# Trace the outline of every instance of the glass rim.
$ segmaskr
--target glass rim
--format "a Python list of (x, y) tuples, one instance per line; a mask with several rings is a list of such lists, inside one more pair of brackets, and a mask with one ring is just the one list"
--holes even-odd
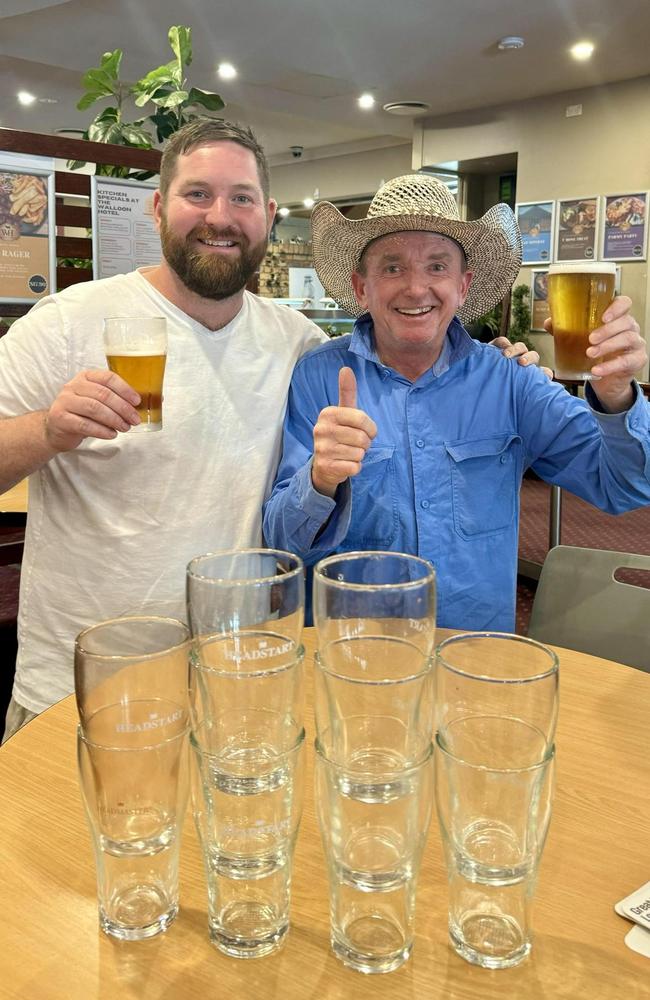
[(557, 262), (549, 264), (548, 269), (549, 276), (553, 274), (571, 273), (575, 274), (586, 273), (592, 274), (603, 273), (610, 275), (615, 275), (616, 271), (616, 261), (608, 261), (586, 260), (584, 261), (579, 261)]
[(187, 718), (185, 726), (176, 734), (165, 738), (156, 743), (149, 743), (138, 746), (117, 746), (110, 744), (96, 742), (84, 733), (82, 723), (77, 723), (77, 739), (87, 747), (99, 750), (109, 751), (115, 753), (135, 753), (143, 751), (155, 751), (170, 745), (176, 741), (187, 736), (191, 730), (189, 714), (189, 708), (186, 711)]
[(423, 769), (432, 759), (434, 750), (433, 740), (429, 739), (422, 753), (416, 760), (391, 769), (382, 770), (379, 774), (374, 770), (363, 767), (356, 767), (348, 763), (341, 763), (333, 759), (324, 748), (318, 735), (314, 738), (314, 749), (316, 758), (336, 771), (356, 776), (366, 776), (378, 783), (385, 779), (392, 778), (396, 776), (404, 776)]
[[(188, 580), (201, 581), (214, 586), (248, 586), (252, 584), (267, 584), (289, 579), (304, 573), (304, 564), (300, 557), (286, 550), (259, 547), (218, 550), (193, 557), (186, 565), (186, 575)], [(194, 567), (204, 561), (225, 556), (250, 556), (259, 555), (281, 557), (295, 564), (292, 568), (281, 574), (232, 578), (209, 576), (196, 572)]]
[[(190, 661), (190, 669), (195, 669), (209, 675), (226, 677), (232, 680), (243, 680), (251, 678), (258, 678), (264, 676), (271, 676), (282, 673), (302, 664), (305, 657), (305, 647), (301, 642), (297, 643), (295, 649), (295, 654), (290, 662), (284, 662), (275, 666), (262, 666), (245, 671), (236, 669), (232, 670), (211, 667), (200, 662), (200, 657), (198, 651), (199, 637), (195, 637), (190, 641), (194, 655)], [(227, 636), (219, 635), (217, 639), (227, 639)]]
[[(84, 628), (76, 637), (74, 643), (74, 653), (81, 653), (87, 656), (102, 660), (115, 662), (124, 661), (143, 661), (160, 657), (163, 654), (170, 654), (180, 650), (191, 642), (191, 633), (187, 624), (175, 618), (151, 615), (138, 615), (109, 619)], [(107, 653), (93, 652), (82, 645), (81, 639), (91, 633), (104, 627), (133, 622), (153, 622), (164, 623), (178, 626), (185, 632), (185, 639), (152, 652), (114, 653)]]
[[(295, 739), (291, 746), (284, 750), (273, 752), (264, 758), (264, 763), (281, 760), (298, 752), (305, 743), (306, 733), (304, 726), (301, 726)], [(189, 728), (189, 741), (192, 749), (203, 757), (222, 760), (222, 755), (217, 752), (204, 748), (199, 742), (196, 729), (193, 726)], [(198, 729), (205, 725), (205, 723), (201, 723)]]
[(537, 771), (546, 768), (556, 759), (556, 746), (554, 741), (547, 745), (543, 757), (533, 763), (517, 767), (497, 767), (486, 764), (479, 764), (469, 761), (455, 753), (444, 745), (441, 741), (440, 730), (436, 730), (433, 741), (436, 749), (440, 751), (449, 759), (475, 771), (494, 774), (514, 775)]
[[(418, 588), (430, 581), (435, 584), (436, 575), (434, 566), (430, 561), (418, 556), (398, 551), (384, 550), (358, 550), (355, 551), (336, 553), (318, 561), (314, 567), (313, 575), (314, 583), (321, 582), (335, 588), (360, 591), (407, 590)], [(427, 571), (416, 580), (403, 581), (392, 583), (358, 583), (336, 580), (323, 574), (323, 568), (339, 561), (358, 561), (364, 559), (380, 561), (389, 557), (401, 559), (421, 566)]]
[[(436, 646), (434, 650), (436, 661), (440, 662), (452, 672), (460, 676), (496, 684), (526, 684), (542, 680), (554, 675), (559, 676), (559, 659), (556, 653), (547, 646), (534, 639), (512, 633), (484, 631), (480, 632), (466, 632), (451, 636), (445, 639)], [(449, 662), (442, 653), (444, 649), (464, 640), (473, 640), (479, 638), (502, 639), (518, 642), (541, 651), (551, 659), (551, 666), (546, 670), (525, 676), (515, 677), (499, 677), (491, 675), (471, 672)]]
[(149, 321), (159, 322), (161, 321), (167, 324), (167, 318), (163, 315), (143, 315), (139, 316), (135, 315), (130, 315), (128, 316), (105, 316), (103, 320), (104, 329), (107, 323), (118, 322), (141, 323), (142, 321), (151, 322)]
[[(422, 669), (414, 673), (396, 678), (370, 679), (359, 678), (340, 673), (327, 666), (319, 648), (314, 653), (314, 663), (321, 672), (333, 678), (353, 684), (360, 684), (378, 687), (384, 686), (389, 687), (414, 681), (424, 677), (431, 672), (433, 664), (433, 655), (421, 654), (425, 662)], [(397, 637), (385, 636), (378, 636), (378, 638), (389, 638), (404, 642), (408, 640), (401, 640)]]

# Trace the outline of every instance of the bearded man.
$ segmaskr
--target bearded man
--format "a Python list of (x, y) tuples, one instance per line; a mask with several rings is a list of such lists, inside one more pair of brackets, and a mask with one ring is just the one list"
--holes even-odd
[[(261, 544), (261, 510), (277, 465), (288, 385), (296, 360), (326, 337), (300, 313), (246, 292), (244, 287), (263, 259), (277, 204), (269, 197), (269, 175), (264, 153), (251, 132), (229, 123), (204, 120), (188, 126), (173, 136), (164, 151), (154, 209), (164, 257), (157, 266), (78, 285), (41, 300), (0, 342), (0, 429), (0, 492), (29, 474), (29, 511), (21, 584), (17, 670), (4, 738), (33, 716), (73, 690), (73, 638), (84, 626), (112, 617), (150, 612), (184, 617), (184, 570), (191, 557), (217, 549)], [(127, 434), (137, 422), (138, 393), (107, 368), (101, 333), (105, 317), (166, 317), (168, 348), (164, 385), (164, 428), (157, 434)]]

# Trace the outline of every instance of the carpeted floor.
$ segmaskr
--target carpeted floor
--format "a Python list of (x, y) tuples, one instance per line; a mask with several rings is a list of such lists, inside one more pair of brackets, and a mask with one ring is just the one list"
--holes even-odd
[[(615, 516), (602, 513), (577, 497), (562, 491), (562, 524), (561, 543), (568, 545), (650, 554), (650, 507)], [(525, 478), (522, 485), (519, 549), (519, 557), (542, 564), (548, 550), (550, 487), (536, 478)], [(516, 632), (526, 635), (535, 591), (534, 584), (520, 579), (517, 596)], [(649, 576), (641, 571), (629, 571), (625, 581), (642, 586), (650, 586)]]

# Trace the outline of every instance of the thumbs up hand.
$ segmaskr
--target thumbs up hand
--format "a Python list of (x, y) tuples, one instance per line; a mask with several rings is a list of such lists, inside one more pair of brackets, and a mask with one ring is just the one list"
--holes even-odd
[(377, 432), (376, 423), (363, 411), (356, 408), (356, 380), (352, 369), (345, 367), (339, 371), (339, 401), (337, 406), (329, 406), (321, 411), (314, 429), (314, 458), (312, 468), (312, 484), (319, 493), (333, 498), (340, 483), (359, 473), (364, 456)]

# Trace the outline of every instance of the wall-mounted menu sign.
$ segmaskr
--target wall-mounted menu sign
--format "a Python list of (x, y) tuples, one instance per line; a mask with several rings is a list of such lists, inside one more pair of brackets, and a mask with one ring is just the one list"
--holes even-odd
[(521, 234), (523, 247), (522, 266), (533, 264), (547, 264), (552, 261), (552, 246), (554, 227), (554, 215), (555, 203), (551, 201), (519, 203), (516, 206), (516, 215)]
[(93, 270), (95, 278), (102, 278), (121, 273), (127, 273), (138, 267), (159, 264), (161, 257), (160, 240), (154, 224), (153, 211), (153, 196), (156, 185), (138, 181), (125, 180), (99, 176), (91, 178), (91, 203), (93, 222)]
[(0, 157), (0, 301), (11, 303), (32, 303), (55, 290), (56, 258), (54, 217), (54, 161), (48, 158), (2, 153)]
[(559, 201), (557, 209), (557, 227), (555, 261), (575, 261), (596, 259), (596, 240), (598, 225), (598, 215), (599, 199), (596, 195), (584, 198)]
[(601, 259), (606, 260), (645, 260), (647, 241), (647, 216), (648, 192), (608, 195), (604, 199), (604, 218)]

